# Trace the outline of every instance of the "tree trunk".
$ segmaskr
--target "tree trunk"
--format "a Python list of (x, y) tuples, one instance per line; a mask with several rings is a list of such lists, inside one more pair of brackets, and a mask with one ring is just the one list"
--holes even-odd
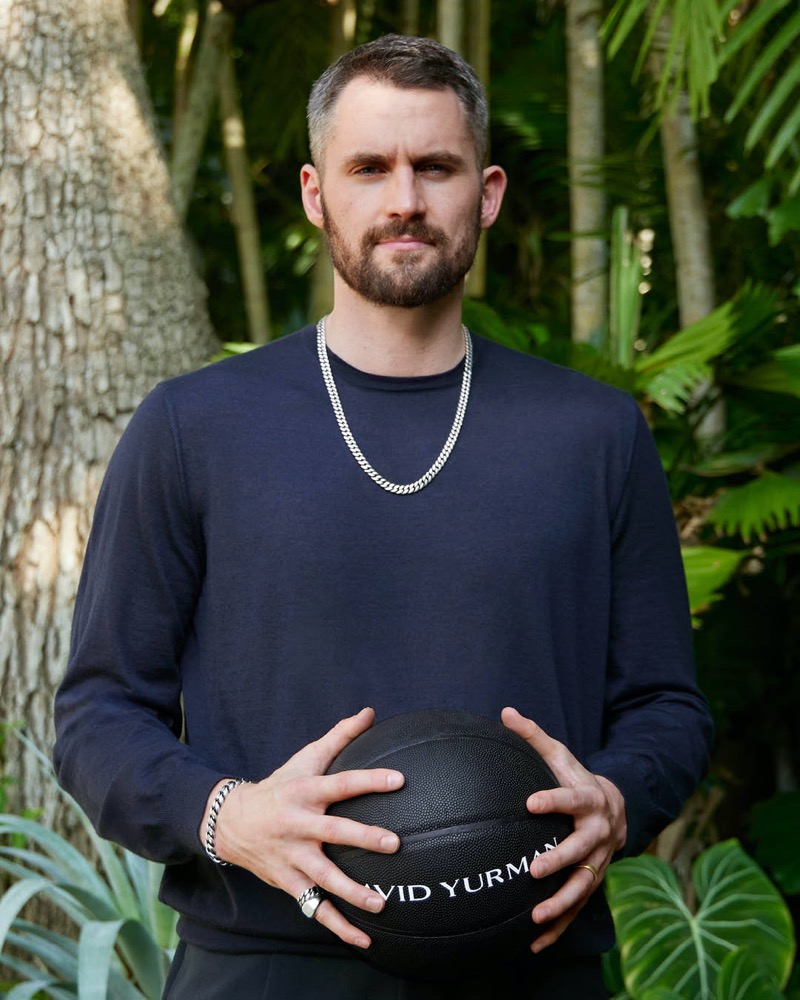
[(698, 156), (696, 130), (689, 113), (687, 96), (682, 93), (678, 108), (662, 116), (660, 127), (672, 243), (675, 257), (678, 300), (681, 327), (685, 327), (709, 314), (715, 307), (714, 277), (709, 228)]
[[(309, 309), (309, 318), (314, 322), (331, 311), (333, 307), (333, 270), (325, 241), (321, 239), (317, 256), (312, 270)], [(354, 47), (357, 24), (357, 13), (356, 0), (335, 0), (331, 9), (330, 59), (331, 63)]]
[(437, 0), (437, 36), (440, 43), (463, 55), (464, 51), (465, 32), (464, 0)]
[[(707, 316), (715, 307), (714, 271), (709, 227), (703, 191), (703, 183), (698, 154), (696, 129), (690, 114), (688, 96), (682, 91), (674, 106), (663, 111), (660, 123), (660, 129), (671, 237), (675, 259), (676, 279), (680, 324), (683, 328)], [(669, 19), (665, 15), (661, 21), (648, 67), (654, 82), (660, 80), (663, 72), (664, 54), (670, 35)], [(697, 439), (712, 439), (724, 431), (725, 423), (724, 406), (721, 401), (712, 406), (696, 430)], [(694, 401), (700, 400), (712, 390), (712, 384), (701, 384), (694, 393)]]
[[(469, 0), (467, 31), (468, 38), (467, 57), (488, 93), (490, 70), (490, 26), (491, 0)], [(484, 298), (486, 294), (487, 260), (487, 233), (483, 232), (479, 240), (475, 260), (467, 276), (465, 290), (467, 296), (473, 298)]]
[(608, 312), (607, 275), (608, 261), (607, 241), (604, 235), (607, 226), (605, 194), (602, 185), (602, 162), (604, 154), (604, 116), (603, 55), (598, 35), (602, 10), (595, 0), (567, 0), (568, 106), (568, 148), (572, 239), (571, 250), (572, 266), (571, 285), (572, 339), (579, 342), (602, 343)]
[(231, 214), (236, 236), (241, 275), (250, 339), (255, 344), (266, 344), (272, 337), (266, 282), (263, 268), (258, 220), (248, 159), (243, 115), (241, 110), (233, 57), (229, 44), (223, 53), (219, 82), (220, 92), (220, 107), (226, 164), (232, 192)]
[[(66, 665), (73, 600), (97, 490), (110, 453), (136, 405), (159, 378), (202, 364), (214, 347), (202, 287), (194, 272), (169, 195), (169, 182), (123, 0), (0, 0), (0, 212), (2, 216), (0, 298), (0, 687), (4, 720), (25, 720), (40, 746), (52, 745), (52, 695)], [(45, 807), (45, 818), (52, 818), (54, 804), (37, 772), (22, 757), (5, 762), (6, 773), (19, 778), (15, 807)]]
[(180, 219), (185, 219), (194, 184), (198, 163), (205, 143), (217, 93), (222, 53), (230, 41), (233, 25), (233, 16), (225, 10), (219, 0), (209, 0), (184, 114), (173, 144), (171, 168), (173, 200)]
[(184, 0), (184, 9), (181, 28), (176, 49), (174, 72), (174, 92), (172, 130), (174, 135), (178, 135), (181, 130), (188, 100), (190, 77), (190, 58), (197, 34), (199, 23), (199, 12), (196, 0)]

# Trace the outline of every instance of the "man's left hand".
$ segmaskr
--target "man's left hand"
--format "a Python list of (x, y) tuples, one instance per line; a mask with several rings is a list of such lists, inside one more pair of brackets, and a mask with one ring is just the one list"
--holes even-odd
[(619, 789), (608, 779), (592, 773), (582, 766), (563, 744), (550, 737), (535, 723), (510, 707), (502, 711), (502, 722), (537, 750), (555, 775), (560, 787), (533, 793), (526, 802), (530, 813), (559, 813), (573, 815), (574, 831), (561, 844), (537, 858), (530, 867), (533, 877), (540, 878), (567, 867), (576, 866), (560, 890), (552, 897), (538, 904), (533, 911), (533, 921), (538, 924), (553, 923), (531, 945), (532, 952), (539, 952), (556, 942), (599, 885), (614, 853), (624, 845), (627, 833), (625, 804)]

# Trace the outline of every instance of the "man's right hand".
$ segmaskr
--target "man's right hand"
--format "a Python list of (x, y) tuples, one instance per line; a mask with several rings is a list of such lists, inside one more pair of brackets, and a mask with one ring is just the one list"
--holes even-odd
[[(322, 851), (322, 843), (354, 846), (380, 853), (395, 853), (401, 844), (396, 833), (325, 814), (329, 804), (367, 793), (395, 791), (403, 785), (404, 777), (400, 772), (382, 768), (347, 771), (330, 776), (325, 773), (336, 756), (356, 737), (373, 725), (374, 710), (365, 708), (355, 716), (343, 720), (320, 739), (304, 747), (284, 765), (259, 783), (238, 785), (226, 799), (216, 822), (215, 850), (220, 859), (245, 868), (270, 885), (280, 888), (295, 899), (314, 884), (362, 909), (378, 913), (386, 903), (381, 895), (349, 879)], [(344, 942), (364, 949), (370, 945), (370, 938), (344, 918), (328, 898), (317, 908), (316, 919)], [(215, 797), (224, 782), (220, 783), (211, 790), (199, 835), (204, 845), (206, 820)]]

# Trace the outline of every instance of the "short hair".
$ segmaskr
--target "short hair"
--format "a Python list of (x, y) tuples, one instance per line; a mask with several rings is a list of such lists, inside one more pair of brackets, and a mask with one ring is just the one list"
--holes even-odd
[(452, 89), (461, 104), (468, 129), (474, 143), (478, 170), (484, 166), (488, 143), (488, 106), (484, 89), (473, 68), (458, 54), (437, 42), (427, 38), (389, 34), (374, 41), (363, 44), (344, 54), (323, 73), (312, 87), (307, 108), (309, 142), (312, 159), (318, 167), (322, 166), (324, 146), (330, 134), (335, 107), (343, 90), (353, 80), (362, 77), (404, 89)]

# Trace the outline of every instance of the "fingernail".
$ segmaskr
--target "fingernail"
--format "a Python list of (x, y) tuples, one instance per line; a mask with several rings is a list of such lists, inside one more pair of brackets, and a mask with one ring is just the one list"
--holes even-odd
[(531, 944), (531, 950), (534, 954), (538, 954), (542, 949), (542, 945), (538, 941)]
[(399, 839), (396, 835), (390, 834), (381, 838), (380, 845), (382, 850), (388, 853), (392, 853), (399, 849), (400, 844)]
[(387, 787), (391, 789), (396, 789), (402, 786), (404, 780), (402, 774), (398, 772), (390, 772), (386, 778)]
[(376, 913), (382, 910), (385, 901), (379, 897), (369, 897), (366, 902), (366, 905), (369, 910)]
[(370, 944), (370, 939), (366, 937), (356, 937), (353, 942), (356, 947), (364, 949), (368, 948)]

